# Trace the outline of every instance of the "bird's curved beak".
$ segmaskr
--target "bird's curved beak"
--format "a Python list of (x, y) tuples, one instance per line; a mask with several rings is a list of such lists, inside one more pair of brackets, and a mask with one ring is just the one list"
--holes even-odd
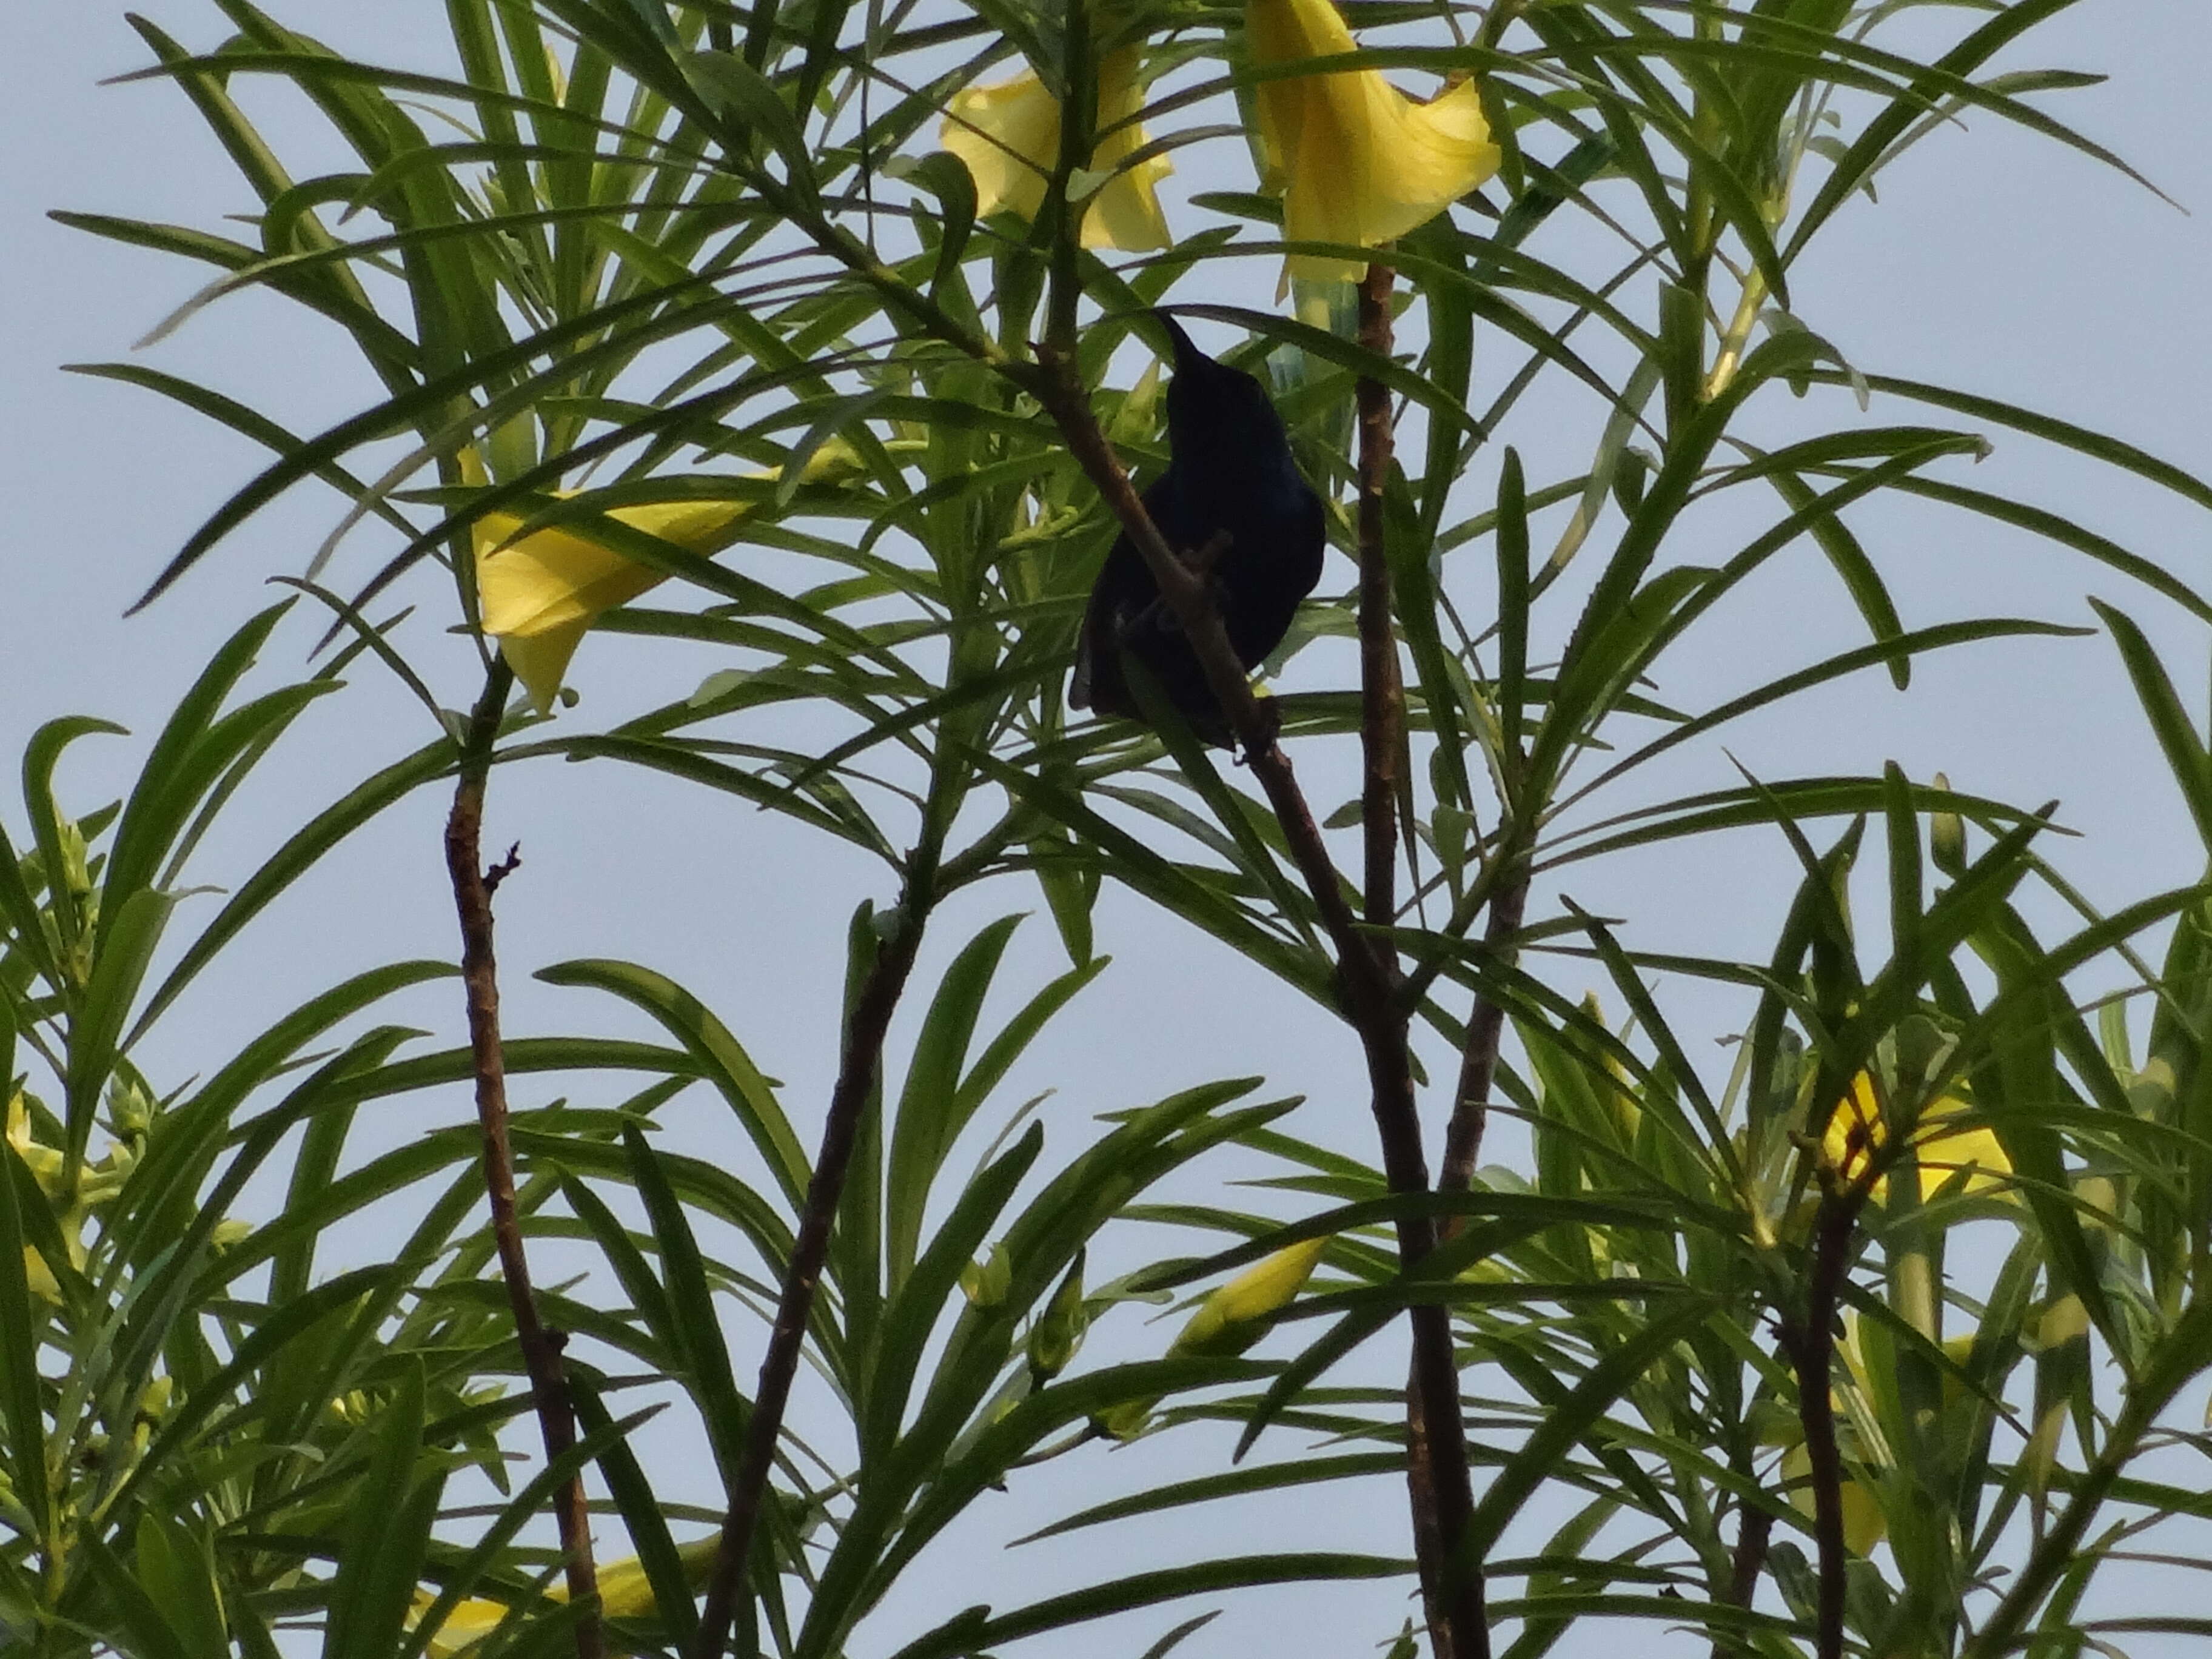
[(1194, 344), (1176, 319), (1164, 310), (1153, 309), (1149, 314), (1164, 330), (1171, 343), (1173, 366), (1179, 374), (1196, 364), (1211, 362)]

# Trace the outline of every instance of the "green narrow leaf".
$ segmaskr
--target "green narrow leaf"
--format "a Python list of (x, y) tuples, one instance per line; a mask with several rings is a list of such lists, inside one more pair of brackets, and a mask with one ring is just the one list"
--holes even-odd
[(86, 1534), (76, 1544), (92, 1570), (91, 1576), (99, 1584), (108, 1611), (123, 1626), (116, 1638), (133, 1659), (202, 1659), (185, 1647), (153, 1597), (96, 1535)]
[(556, 986), (585, 986), (605, 991), (642, 1009), (677, 1038), (726, 1100), (794, 1210), (802, 1206), (811, 1175), (808, 1158), (768, 1082), (738, 1041), (703, 1004), (672, 980), (633, 963), (584, 958), (540, 969), (535, 977)]
[(228, 638), (177, 704), (150, 750), (118, 823), (103, 887), (110, 903), (118, 903), (153, 882), (165, 851), (182, 830), (200, 792), (178, 787), (191, 774), (191, 762), (217, 722), (222, 703), (254, 661), (277, 622), (292, 605), (289, 599), (259, 612)]
[[(1884, 582), (1859, 541), (1833, 513), (1814, 516), (1807, 527), (1841, 580), (1875, 640), (1893, 644), (1903, 636), (1903, 625)], [(1776, 472), (1770, 480), (1795, 512), (1802, 513), (1814, 507), (1817, 499), (1814, 491), (1795, 473)], [(1899, 651), (1887, 664), (1893, 684), (1900, 690), (1910, 685), (1911, 656)]]
[(1461, 1539), (1460, 1553), (1469, 1565), (1481, 1563), (1526, 1499), (1552, 1474), (1560, 1458), (1591, 1429), (1620, 1395), (1640, 1379), (1651, 1363), (1711, 1316), (1715, 1309), (1709, 1300), (1698, 1298), (1658, 1318), (1604, 1355), (1503, 1465), (1489, 1486)]
[[(17, 1498), (33, 1517), (41, 1541), (50, 1534), (52, 1522), (47, 1462), (46, 1432), (36, 1363), (40, 1347), (33, 1319), (18, 1181), (0, 1181), (0, 1406), (6, 1414), (8, 1466)], [(11, 1167), (21, 1164), (11, 1146), (4, 1153)]]
[[(78, 737), (95, 733), (126, 735), (125, 729), (109, 721), (88, 717), (65, 717), (41, 725), (25, 747), (21, 766), (22, 790), (46, 880), (47, 896), (64, 958), (79, 946), (82, 927), (82, 897), (70, 891), (67, 876), (71, 862), (63, 840), (64, 818), (52, 793), (52, 771), (63, 750)], [(26, 932), (31, 938), (40, 935), (34, 907), (31, 908)], [(56, 985), (58, 989), (70, 983), (65, 979)]]
[(124, 901), (114, 915), (104, 919), (92, 975), (70, 1044), (67, 1089), (68, 1150), (72, 1161), (81, 1158), (88, 1143), (101, 1091), (112, 1075), (118, 1054), (118, 1038), (176, 900), (167, 894), (143, 888)]
[(411, 1358), (402, 1366), (392, 1396), (383, 1404), (368, 1469), (352, 1515), (331, 1594), (325, 1659), (387, 1659), (398, 1645), (426, 1551), (443, 1477), (422, 1467), (426, 1379), (421, 1359)]
[(918, 1036), (891, 1125), (884, 1217), (889, 1287), (895, 1292), (914, 1267), (928, 1194), (954, 1137), (958, 1133), (959, 1081), (983, 1003), (1020, 916), (1009, 915), (983, 927), (947, 967)]
[(374, 775), (289, 836), (280, 852), (260, 866), (236, 890), (191, 943), (147, 1002), (129, 1041), (135, 1042), (236, 934), (333, 848), (417, 787), (447, 775), (453, 759), (451, 741), (441, 738)]
[[(896, 1439), (906, 1405), (931, 1334), (950, 1306), (962, 1302), (958, 1281), (1042, 1149), (1042, 1127), (1032, 1121), (1016, 1146), (978, 1174), (963, 1192), (928, 1247), (896, 1291), (885, 1311), (867, 1389), (867, 1419), (862, 1425), (863, 1459), (888, 1453)], [(993, 1373), (972, 1377), (978, 1392), (995, 1381), (995, 1367)]]
[(198, 1535), (178, 1522), (144, 1508), (139, 1514), (136, 1534), (135, 1562), (138, 1580), (156, 1606), (162, 1610), (183, 1653), (193, 1659), (228, 1659), (230, 1650), (220, 1592), (215, 1581), (213, 1558)]
[(567, 1372), (580, 1425), (587, 1437), (604, 1443), (596, 1460), (653, 1595), (666, 1640), (681, 1650), (688, 1648), (697, 1628), (697, 1608), (681, 1556), (668, 1528), (663, 1509), (624, 1432), (619, 1431), (601, 1400), (598, 1379), (571, 1360)]
[(2212, 759), (2157, 656), (2138, 627), (2123, 612), (2094, 598), (2089, 602), (2111, 631), (2153, 732), (2159, 744), (2205, 847), (2212, 851)]
[[(647, 1212), (662, 1261), (669, 1318), (698, 1386), (700, 1408), (713, 1429), (717, 1446), (733, 1451), (741, 1442), (750, 1408), (737, 1388), (703, 1259), (676, 1194), (639, 1127), (632, 1121), (623, 1125), (623, 1141), (633, 1180)], [(734, 1480), (737, 1462), (732, 1457), (726, 1464), (726, 1477)]]

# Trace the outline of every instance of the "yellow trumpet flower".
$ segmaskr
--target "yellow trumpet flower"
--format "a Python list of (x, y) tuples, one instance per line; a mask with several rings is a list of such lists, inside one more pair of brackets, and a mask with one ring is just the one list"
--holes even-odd
[[(1284, 196), (1285, 237), (1375, 247), (1410, 233), (1492, 177), (1500, 163), (1474, 82), (1461, 82), (1427, 104), (1411, 100), (1376, 70), (1347, 69), (1266, 81), (1255, 88), (1267, 190)], [(1352, 52), (1357, 45), (1331, 0), (1246, 0), (1246, 40), (1252, 63), (1266, 68)], [(1364, 267), (1354, 260), (1301, 254), (1287, 261), (1287, 278), (1358, 280)]]
[[(550, 526), (508, 544), (525, 520), (510, 512), (484, 514), (473, 526), (479, 606), (484, 634), (500, 639), (501, 652), (541, 714), (550, 712), (578, 642), (600, 613), (637, 598), (665, 579), (665, 573), (638, 564), (595, 541), (583, 526)], [(738, 540), (741, 521), (756, 508), (749, 501), (684, 501), (639, 503), (610, 509), (607, 519), (706, 556)], [(803, 482), (821, 483), (849, 476), (862, 469), (858, 453), (840, 439), (817, 447), (802, 471)], [(746, 476), (772, 481), (781, 475), (775, 469)]]
[[(1033, 221), (1042, 206), (1048, 179), (1057, 162), (1060, 136), (1060, 104), (1031, 70), (1006, 81), (963, 90), (952, 97), (940, 133), (941, 146), (965, 163), (975, 183), (981, 215), (1006, 210)], [(1144, 100), (1137, 78), (1140, 53), (1130, 46), (1107, 52), (1098, 64), (1097, 126), (1101, 134), (1087, 167), (1091, 173), (1111, 174), (1090, 200), (1079, 234), (1082, 246), (1133, 251), (1164, 249), (1170, 240), (1156, 191), (1173, 167), (1164, 155), (1129, 165), (1128, 158), (1150, 141), (1136, 118)]]
[[(1915, 1140), (1921, 1199), (1931, 1199), (1960, 1169), (1967, 1171), (1963, 1193), (1970, 1195), (1993, 1192), (2015, 1197), (2011, 1187), (2012, 1164), (1994, 1133), (1986, 1125), (1947, 1130), (1942, 1124), (1968, 1109), (1963, 1102), (1948, 1098), (1937, 1102), (1923, 1115)], [(1851, 1092), (1832, 1114), (1823, 1137), (1822, 1160), (1847, 1180), (1855, 1179), (1885, 1142), (1887, 1133), (1870, 1076), (1863, 1072), (1854, 1079)], [(1887, 1198), (1887, 1177), (1875, 1180), (1871, 1194), (1877, 1203)]]

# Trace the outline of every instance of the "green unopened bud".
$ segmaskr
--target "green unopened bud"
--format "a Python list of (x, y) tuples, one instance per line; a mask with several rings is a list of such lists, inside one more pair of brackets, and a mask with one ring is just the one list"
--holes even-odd
[(339, 1424), (348, 1426), (358, 1426), (368, 1422), (370, 1413), (370, 1402), (366, 1392), (356, 1389), (331, 1400), (325, 1408), (327, 1413)]
[[(1965, 826), (1962, 817), (1956, 811), (1939, 811), (1930, 816), (1930, 842), (1932, 859), (1939, 869), (1955, 878), (1963, 873), (1966, 866)], [(1951, 787), (1946, 775), (1939, 771), (1932, 780), (1935, 788), (1948, 793)]]
[(1131, 1441), (1141, 1436), (1149, 1421), (1152, 1408), (1158, 1402), (1158, 1396), (1121, 1403), (1094, 1417), (1091, 1425), (1097, 1431), (1121, 1442)]
[(1011, 1261), (1003, 1243), (994, 1244), (988, 1258), (981, 1262), (971, 1262), (960, 1272), (959, 1285), (970, 1305), (982, 1311), (999, 1306), (1005, 1300), (1011, 1285)]
[(1034, 1384), (1041, 1386), (1065, 1368), (1080, 1346), (1089, 1318), (1084, 1302), (1083, 1275), (1085, 1253), (1079, 1251), (1029, 1335), (1028, 1356)]
[(73, 820), (64, 819), (58, 827), (62, 867), (58, 884), (70, 894), (80, 898), (90, 894), (93, 885), (89, 872), (87, 844), (77, 823)]
[(118, 1075), (111, 1079), (106, 1092), (106, 1104), (112, 1131), (119, 1137), (134, 1138), (144, 1134), (152, 1123), (155, 1104), (143, 1085), (135, 1079)]
[(218, 1223), (210, 1231), (210, 1244), (212, 1251), (220, 1254), (235, 1247), (251, 1237), (254, 1231), (254, 1223), (229, 1217)]
[(173, 1401), (174, 1393), (174, 1379), (167, 1374), (152, 1378), (142, 1391), (138, 1409), (139, 1415), (148, 1420), (158, 1422), (167, 1413)]

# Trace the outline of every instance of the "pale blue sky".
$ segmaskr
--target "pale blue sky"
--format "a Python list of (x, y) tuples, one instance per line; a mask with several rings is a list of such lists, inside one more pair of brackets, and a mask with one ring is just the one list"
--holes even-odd
[[(147, 733), (217, 637), (269, 599), (264, 575), (300, 570), (340, 514), (336, 495), (307, 488), (260, 516), (147, 614), (119, 614), (191, 526), (262, 464), (252, 447), (143, 392), (56, 373), (60, 362), (116, 358), (203, 280), (199, 270), (62, 229), (42, 216), (59, 206), (211, 227), (250, 203), (182, 98), (162, 84), (94, 87), (146, 56), (117, 13), (76, 0), (15, 0), (0, 25), (9, 88), (0, 118), (0, 499), (9, 505), (0, 628), (0, 752), (55, 714), (100, 713)], [(2112, 82), (2045, 104), (2137, 164), (2191, 213), (2181, 213), (2092, 162), (1984, 116), (1936, 136), (1858, 204), (1796, 274), (1796, 309), (1865, 369), (1964, 386), (2096, 427), (2212, 476), (2211, 162), (2203, 141), (2212, 12), (2195, 0), (2085, 0), (2006, 64), (2096, 69)], [(524, 841), (525, 869), (500, 897), (514, 1029), (623, 1023), (590, 998), (530, 985), (528, 969), (578, 954), (628, 957), (674, 974), (719, 1009), (776, 1077), (810, 1137), (830, 1069), (842, 919), (858, 898), (889, 896), (880, 873), (769, 818), (636, 776), (545, 768), (501, 779), (487, 839)], [(2093, 896), (2116, 902), (2195, 878), (2203, 856), (2131, 704), (2108, 641), (1989, 647), (1923, 665), (1908, 696), (1854, 685), (1742, 729), (1728, 750), (1760, 776), (1904, 766), (2029, 805), (2059, 797), (2062, 821), (2086, 836), (2058, 856)], [(1205, 1079), (1264, 1071), (1278, 1090), (1311, 1095), (1294, 1128), (1364, 1149), (1357, 1056), (1345, 1032), (1211, 949), (1118, 898), (1102, 910), (1102, 944), (1119, 958), (1006, 1094), (1059, 1085), (1053, 1154), (1078, 1146), (1085, 1117)], [(312, 989), (375, 962), (453, 950), (436, 834), (444, 803), (424, 796), (369, 832), (343, 879), (328, 871), (250, 939), (265, 983), (228, 980), (159, 1034), (145, 1060), (177, 1081)], [(1909, 626), (1986, 610), (2087, 623), (2085, 591), (2117, 601), (2142, 619), (2186, 691), (2207, 684), (2203, 633), (2141, 591), (2014, 537), (1927, 512), (1884, 508), (1853, 520), (1893, 584)], [(1745, 839), (1575, 873), (1565, 890), (1653, 949), (1760, 950), (1793, 878), (1779, 844)], [(145, 361), (218, 386), (305, 432), (354, 412), (373, 388), (336, 331), (283, 302), (248, 294), (207, 312)], [(311, 715), (203, 859), (200, 880), (234, 879), (313, 807), (428, 735), (416, 706), (367, 670), (337, 706)], [(2212, 520), (2167, 495), (1999, 434), (1999, 450), (1971, 482), (2020, 490), (2212, 589)], [(1808, 557), (1775, 573), (1660, 693), (1695, 708), (1857, 633), (1832, 580)], [(1279, 1596), (1183, 1650), (1360, 1653), (1398, 1617), (1389, 1598), (1334, 1592)], [(292, 0), (275, 12), (360, 57), (416, 65), (443, 50), (441, 7)], [(913, 1620), (979, 1599), (1006, 1605), (1097, 1569), (1096, 1543), (1057, 1555), (980, 1556), (909, 1588)], [(1587, 401), (1533, 399), (1506, 433), (1541, 474), (1566, 471)], [(81, 809), (105, 800), (137, 745), (92, 739), (63, 775)], [(1340, 1513), (1275, 1516), (1316, 1543), (1398, 1549), (1402, 1512), (1381, 1492), (1373, 1541), (1343, 1536)], [(628, 641), (590, 640), (578, 660), (586, 719), (638, 657)], [(466, 651), (418, 620), (410, 637), (449, 702), (472, 690)], [(1077, 1504), (1066, 1488), (1020, 1486), (985, 1530), (1012, 1536)], [(987, 915), (1037, 905), (1032, 890), (1008, 884), (941, 927), (936, 964)], [(224, 33), (212, 5), (164, 0), (155, 21), (197, 46)], [(1161, 1617), (1055, 1649), (1080, 1656), (1133, 1653), (1173, 1620)], [(1669, 774), (1683, 791), (1733, 782), (1728, 755), (1709, 744)], [(1199, 1529), (1115, 1540), (1133, 1565), (1214, 1541)], [(1058, 949), (1039, 915), (1013, 953), (1014, 976), (1053, 970)], [(1106, 1472), (1118, 1487), (1188, 1454), (1156, 1441)], [(442, 993), (411, 1000), (407, 1014), (452, 1039), (459, 1008)], [(1708, 1034), (1729, 1029), (1731, 1006), (1685, 992), (1685, 1023)], [(697, 1105), (664, 1120), (708, 1146), (729, 1127)], [(1320, 797), (1345, 785), (1344, 757), (1298, 755)], [(319, 623), (278, 635), (276, 671), (295, 665)], [(311, 143), (295, 106), (275, 102), (271, 131)], [(1245, 183), (1185, 173), (1178, 191)], [(754, 1332), (732, 1334), (748, 1376)]]

